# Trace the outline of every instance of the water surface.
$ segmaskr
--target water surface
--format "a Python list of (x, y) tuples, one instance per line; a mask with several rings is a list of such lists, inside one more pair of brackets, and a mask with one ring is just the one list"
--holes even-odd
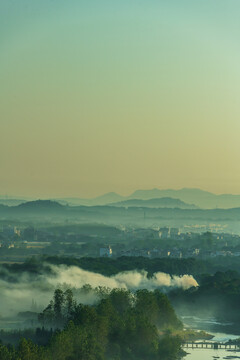
[[(229, 360), (240, 359), (240, 351), (229, 350), (221, 349), (216, 350), (214, 349), (202, 349), (199, 348), (195, 349), (185, 349), (185, 351), (189, 354), (183, 359), (186, 360), (215, 360), (219, 359), (220, 360), (224, 359)], [(238, 336), (240, 335), (221, 333), (215, 333), (211, 332), (214, 336), (214, 338), (210, 341), (222, 342), (226, 342), (231, 339), (233, 340), (240, 337)]]

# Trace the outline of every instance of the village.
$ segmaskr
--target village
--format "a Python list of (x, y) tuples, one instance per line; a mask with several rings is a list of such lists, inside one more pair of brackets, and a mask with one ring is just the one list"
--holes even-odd
[(167, 226), (150, 228), (125, 228), (116, 229), (111, 227), (107, 233), (99, 231), (99, 236), (95, 233), (82, 228), (76, 230), (74, 227), (69, 231), (61, 233), (57, 230), (47, 229), (42, 228), (38, 229), (31, 226), (22, 227), (8, 224), (2, 227), (0, 233), (0, 261), (21, 262), (29, 257), (47, 254), (58, 256), (73, 256), (78, 258), (85, 257), (110, 257), (114, 258), (123, 257), (169, 258), (181, 259), (182, 258), (191, 258), (206, 259), (218, 257), (236, 257), (240, 256), (240, 235), (223, 232), (221, 228), (216, 228), (195, 226), (191, 228), (187, 227), (180, 228)]

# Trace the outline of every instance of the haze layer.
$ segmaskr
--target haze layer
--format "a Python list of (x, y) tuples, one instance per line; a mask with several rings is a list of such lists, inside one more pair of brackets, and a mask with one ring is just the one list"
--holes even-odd
[(41, 196), (94, 196), (107, 191), (115, 191), (125, 194), (138, 188), (165, 187), (200, 187), (211, 191), (240, 193), (239, 141), (240, 121), (239, 95), (240, 91), (240, 58), (239, 45), (240, 27), (239, 18), (240, 4), (238, 0), (168, 1), (135, 1), (20, 0), (2, 0), (0, 4), (0, 32), (1, 36), (0, 81), (1, 106), (0, 111), (0, 185), (1, 193)]

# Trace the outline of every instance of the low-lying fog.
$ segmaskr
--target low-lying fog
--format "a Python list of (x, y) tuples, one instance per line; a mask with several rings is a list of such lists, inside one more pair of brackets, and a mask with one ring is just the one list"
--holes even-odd
[(165, 290), (180, 287), (184, 289), (198, 286), (196, 280), (190, 275), (184, 275), (180, 277), (176, 276), (171, 277), (170, 275), (159, 272), (154, 274), (150, 279), (146, 271), (130, 271), (119, 273), (116, 275), (109, 277), (96, 273), (86, 271), (74, 266), (69, 267), (62, 265), (58, 266), (48, 265), (51, 269), (50, 273), (39, 274), (33, 275), (26, 272), (21, 274), (13, 273), (9, 273), (5, 268), (0, 271), (5, 274), (4, 279), (0, 279), (0, 317), (14, 316), (21, 311), (31, 311), (31, 307), (32, 301), (37, 304), (37, 309), (40, 311), (48, 304), (53, 295), (54, 290), (58, 287), (65, 289), (69, 287), (75, 289), (74, 294), (80, 302), (87, 304), (96, 302), (96, 293), (90, 291), (85, 293), (77, 290), (82, 288), (85, 284), (89, 284), (93, 289), (99, 286), (110, 288), (122, 288), (131, 290), (144, 289), (152, 290), (159, 288)]

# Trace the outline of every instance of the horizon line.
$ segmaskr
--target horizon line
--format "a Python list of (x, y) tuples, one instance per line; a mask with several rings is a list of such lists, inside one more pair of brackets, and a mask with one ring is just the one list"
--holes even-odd
[(239, 193), (226, 193), (228, 192), (221, 193), (217, 193), (200, 188), (194, 187), (169, 188), (159, 188), (155, 187), (153, 188), (142, 189), (137, 189), (132, 192), (128, 195), (122, 195), (114, 191), (109, 191), (93, 197), (81, 197), (76, 195), (62, 196), (61, 195), (57, 196), (53, 196), (51, 195), (47, 196), (43, 195), (44, 196), (32, 195), (18, 195), (0, 194), (0, 199), (4, 200), (8, 200), (14, 199), (18, 200), (33, 199), (37, 200), (44, 199), (51, 199), (55, 200), (60, 199), (70, 199), (89, 200), (98, 198), (102, 197), (106, 195), (113, 194), (118, 196), (127, 198), (131, 196), (135, 193), (141, 191), (147, 191), (145, 192), (157, 190), (158, 191), (173, 191), (192, 190), (203, 191), (201, 192), (212, 194), (218, 196), (225, 195), (229, 195), (236, 196), (240, 195)]

